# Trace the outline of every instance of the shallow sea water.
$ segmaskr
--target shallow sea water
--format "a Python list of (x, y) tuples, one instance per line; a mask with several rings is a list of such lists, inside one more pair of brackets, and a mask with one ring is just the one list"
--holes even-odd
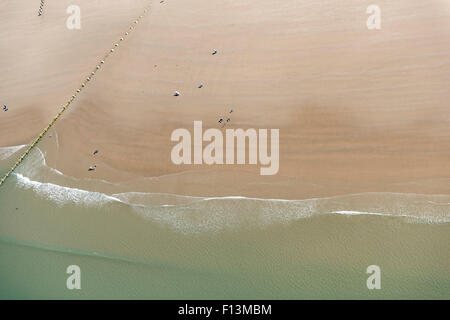
[[(208, 298), (282, 298), (287, 299), (308, 298), (335, 298), (378, 299), (393, 298), (450, 299), (450, 197), (445, 195), (430, 195), (370, 193), (297, 201), (277, 199), (254, 199), (242, 197), (227, 197), (207, 198), (165, 194), (93, 192), (75, 188), (76, 182), (47, 167), (42, 153), (35, 149), (26, 163), (0, 189), (0, 299), (25, 298), (92, 298), (185, 299)], [(68, 265), (78, 265), (81, 269), (81, 290), (67, 290), (66, 285)], [(381, 267), (381, 290), (368, 290), (366, 269), (370, 264)], [(0, 163), (5, 169), (15, 157), (13, 153)]]

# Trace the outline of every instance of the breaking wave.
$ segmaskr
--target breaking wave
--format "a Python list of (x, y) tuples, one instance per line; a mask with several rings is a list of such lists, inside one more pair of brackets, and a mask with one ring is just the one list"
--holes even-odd
[(28, 145), (21, 145), (19, 146), (1, 147), (0, 150), (0, 160), (5, 160), (9, 158), (22, 149)]
[(52, 182), (41, 182), (42, 172), (51, 172), (57, 177), (61, 174), (46, 166), (44, 156), (40, 150), (19, 171), (14, 174), (15, 186), (19, 192), (32, 191), (35, 198), (55, 203), (57, 207), (72, 206), (79, 206), (87, 208), (101, 208), (109, 204), (121, 204), (116, 210), (129, 210), (131, 214), (135, 214), (183, 233), (193, 233), (217, 231), (239, 227), (261, 228), (278, 223), (287, 223), (319, 215), (371, 216), (375, 215), (401, 219), (411, 223), (450, 223), (450, 195), (430, 195), (374, 192), (298, 200), (270, 199), (252, 198), (240, 196), (208, 197), (201, 197), (163, 193), (124, 192), (110, 194), (70, 187)]
[(285, 223), (311, 217), (315, 215), (336, 214), (349, 216), (366, 215), (388, 216), (402, 219), (411, 223), (450, 223), (450, 204), (448, 196), (384, 193), (368, 193), (300, 200), (262, 199), (237, 196), (219, 197), (196, 197), (170, 194), (148, 193), (133, 193), (107, 194), (66, 187), (50, 183), (44, 183), (31, 180), (21, 174), (16, 174), (18, 187), (23, 190), (32, 190), (38, 198), (54, 202), (59, 208), (68, 205), (97, 208), (113, 203), (120, 203), (143, 218), (151, 220), (183, 233), (193, 233), (217, 231), (239, 227), (263, 228), (276, 223)]
[(120, 200), (102, 193), (89, 191), (61, 186), (51, 183), (44, 183), (31, 180), (19, 173), (16, 174), (17, 180), (17, 186), (23, 190), (32, 190), (39, 198), (52, 201), (58, 206), (61, 207), (68, 204), (72, 204), (92, 207), (90, 206), (100, 207), (106, 203)]

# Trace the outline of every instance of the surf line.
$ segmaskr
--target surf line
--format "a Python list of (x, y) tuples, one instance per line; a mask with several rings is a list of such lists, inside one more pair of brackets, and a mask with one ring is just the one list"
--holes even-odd
[[(104, 57), (96, 67), (90, 74), (76, 91), (70, 98), (62, 107), (62, 108), (58, 113), (33, 142), (22, 155), (8, 171), (3, 177), (0, 181), (0, 186), (4, 184), (4, 183), (8, 178), (24, 160), (32, 150), (40, 141), (54, 124), (69, 107), (72, 103), (86, 86), (93, 78), (98, 70), (100, 70), (105, 61), (115, 50), (119, 45), (119, 43), (115, 43), (113, 47), (108, 51)], [(149, 0), (150, 4), (145, 8), (143, 13), (131, 24), (128, 30), (119, 40), (119, 42), (124, 41), (127, 36), (134, 30), (136, 26), (139, 22), (151, 8), (151, 0)]]

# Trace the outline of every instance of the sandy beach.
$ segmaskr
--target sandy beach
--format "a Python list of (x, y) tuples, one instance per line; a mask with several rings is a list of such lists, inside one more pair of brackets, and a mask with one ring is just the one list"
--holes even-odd
[[(263, 297), (276, 286), (270, 297), (298, 297), (297, 288), (307, 283), (311, 272), (315, 290), (302, 292), (300, 297), (328, 297), (319, 285), (326, 274), (336, 283), (372, 262), (364, 245), (369, 244), (376, 257), (398, 276), (398, 286), (382, 297), (448, 297), (448, 223), (450, 216), (450, 3), (444, 0), (422, 1), (417, 0), (377, 1), (381, 9), (381, 30), (369, 30), (366, 26), (368, 1), (241, 0), (176, 0), (76, 1), (81, 9), (81, 30), (70, 30), (66, 27), (68, 0), (45, 1), (42, 16), (38, 17), (39, 1), (5, 0), (0, 5), (0, 106), (8, 105), (8, 112), (0, 111), (0, 169), (2, 173), (18, 159), (26, 146), (32, 143), (116, 43), (120, 44), (63, 114), (0, 190), (0, 247), (3, 261), (28, 261), (29, 257), (45, 255), (41, 262), (70, 260), (73, 254), (86, 260), (87, 265), (113, 264), (125, 280), (129, 269), (122, 263), (138, 263), (136, 274), (145, 274), (141, 261), (162, 273), (166, 265), (172, 271), (166, 280), (181, 277), (188, 297), (204, 297), (206, 288), (193, 289), (204, 272), (218, 283), (210, 292), (213, 297)], [(279, 129), (279, 170), (276, 175), (261, 176), (260, 165), (175, 165), (171, 160), (171, 133), (180, 127), (192, 131), (194, 121), (202, 121), (204, 129)], [(340, 297), (369, 298), (356, 281), (339, 291)], [(8, 276), (16, 266), (4, 264), (0, 279), (11, 286), (15, 283)], [(19, 290), (11, 296), (46, 297), (47, 292)], [(150, 9), (123, 41), (119, 40), (148, 5)], [(425, 287), (416, 279), (425, 279), (426, 269), (439, 288)], [(99, 294), (89, 290), (87, 297), (109, 297), (110, 292)], [(274, 270), (278, 270), (282, 285), (277, 288)], [(230, 117), (224, 128), (217, 120)], [(241, 291), (238, 275), (246, 278)], [(264, 271), (254, 268), (267, 262)], [(285, 275), (298, 273), (294, 281)], [(56, 289), (55, 297), (67, 297)], [(122, 297), (121, 289), (110, 294)], [(174, 291), (161, 289), (169, 297)], [(178, 291), (174, 297), (187, 297)], [(220, 286), (229, 286), (223, 294)], [(159, 291), (149, 296), (159, 298)]]
[[(311, 196), (309, 184), (321, 185), (316, 196), (365, 191), (386, 191), (432, 193), (448, 193), (450, 182), (448, 157), (450, 115), (448, 83), (450, 79), (450, 9), (446, 1), (433, 1), (430, 5), (418, 1), (380, 2), (383, 12), (382, 29), (375, 31), (366, 29), (366, 5), (354, 0), (339, 6), (331, 1), (320, 5), (299, 1), (285, 1), (281, 4), (271, 1), (229, 3), (225, 1), (190, 1), (154, 3), (149, 14), (110, 59), (55, 127), (59, 148), (46, 162), (65, 174), (76, 177), (91, 177), (112, 181), (124, 181), (146, 177), (155, 177), (182, 172), (199, 172), (199, 179), (192, 185), (190, 177), (176, 183), (186, 185), (182, 193), (203, 195), (212, 188), (215, 194), (233, 194), (237, 184), (245, 195), (257, 195), (271, 185), (281, 184), (286, 190), (280, 193), (278, 186), (272, 190), (278, 197), (299, 198)], [(65, 26), (67, 0), (49, 6), (41, 20), (29, 21), (36, 9), (22, 1), (3, 3), (1, 20), (3, 48), (1, 54), (1, 97), (10, 107), (10, 112), (1, 115), (0, 146), (27, 144), (41, 131), (79, 84), (149, 1), (106, 2), (84, 3), (81, 30), (68, 30)], [(194, 120), (202, 120), (205, 128), (220, 128), (216, 120), (230, 109), (234, 110), (229, 128), (280, 128), (280, 170), (276, 177), (259, 177), (256, 166), (176, 166), (170, 160), (170, 133), (177, 128), (192, 128)], [(99, 167), (93, 175), (85, 169), (93, 164), (92, 151), (101, 150), (94, 163)], [(181, 93), (181, 97), (172, 97), (175, 89)], [(218, 179), (209, 180), (211, 170)], [(212, 49), (218, 50), (218, 55), (211, 56)], [(265, 188), (254, 186), (255, 180)]]

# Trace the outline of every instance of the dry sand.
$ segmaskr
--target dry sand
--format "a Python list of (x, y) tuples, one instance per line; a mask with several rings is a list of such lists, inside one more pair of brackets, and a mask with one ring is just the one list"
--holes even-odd
[[(153, 2), (151, 11), (116, 51), (55, 127), (51, 137), (41, 145), (49, 150), (47, 164), (70, 176), (122, 181), (152, 191), (197, 195), (242, 195), (275, 198), (300, 198), (357, 192), (380, 191), (448, 194), (450, 189), (450, 6), (446, 0), (426, 1), (413, 0), (377, 1), (382, 10), (382, 29), (374, 31), (366, 28), (368, 2), (352, 0), (343, 2), (287, 0), (283, 1), (167, 0)], [(44, 128), (87, 75), (150, 1), (143, 0), (109, 1), (77, 1), (82, 10), (82, 30), (68, 30), (65, 25), (67, 7), (72, 1), (46, 1), (43, 17), (37, 17), (38, 6), (23, 0), (5, 0), (0, 6), (0, 104), (7, 104), (10, 110), (0, 115), (0, 146), (27, 144)], [(259, 166), (176, 166), (170, 160), (170, 135), (175, 128), (192, 129), (194, 120), (202, 120), (204, 128), (218, 128), (217, 119), (230, 109), (234, 109), (230, 128), (280, 128), (280, 170), (277, 176), (259, 176)], [(87, 168), (95, 163), (98, 167), (94, 173), (88, 173)], [(180, 97), (173, 97), (174, 90), (182, 92)], [(101, 152), (94, 158), (92, 153), (96, 148)], [(211, 56), (212, 49), (218, 49), (218, 55)], [(205, 88), (196, 88), (202, 82)]]

